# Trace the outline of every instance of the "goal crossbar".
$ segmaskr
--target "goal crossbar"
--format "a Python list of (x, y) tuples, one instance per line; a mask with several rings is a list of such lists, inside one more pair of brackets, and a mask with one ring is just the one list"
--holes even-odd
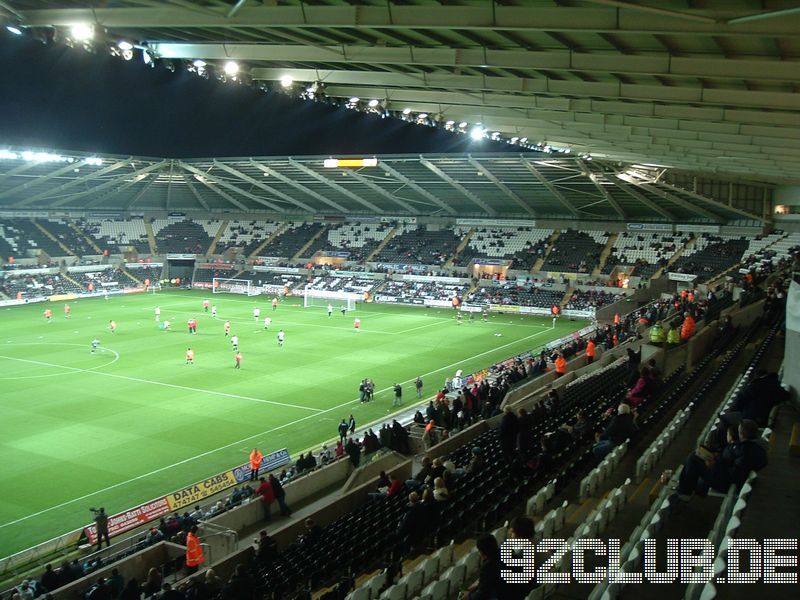
[(303, 294), (304, 302), (303, 304), (304, 308), (322, 307), (326, 309), (329, 305), (334, 310), (339, 310), (344, 306), (348, 312), (356, 309), (357, 303), (363, 299), (358, 293), (329, 291), (311, 289), (305, 288)]
[(212, 294), (225, 293), (240, 294), (242, 295), (253, 296), (261, 293), (261, 289), (253, 285), (252, 281), (248, 279), (220, 278), (214, 277), (212, 280)]

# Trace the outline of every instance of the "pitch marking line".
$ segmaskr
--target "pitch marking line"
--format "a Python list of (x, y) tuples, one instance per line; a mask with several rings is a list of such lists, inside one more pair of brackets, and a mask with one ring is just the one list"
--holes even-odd
[(82, 372), (143, 383), (147, 384), (156, 385), (200, 393), (215, 395), (290, 408), (294, 408), (319, 413), (323, 410), (310, 407), (268, 400), (228, 393), (161, 382), (134, 377), (110, 373), (88, 369), (84, 369), (34, 360), (0, 355), (0, 359), (12, 360), (49, 367), (65, 369), (74, 372)]
[[(314, 409), (318, 412), (284, 424), (193, 456), (137, 476), (47, 508), (9, 522), (0, 524), (1, 529), (17, 524), (58, 509), (129, 484), (208, 456), (220, 451), (235, 447), (255, 439), (319, 416), (358, 402), (358, 398), (324, 410)], [(421, 375), (421, 377), (426, 377), (461, 364), (467, 360), (471, 360), (548, 332), (548, 329), (531, 335), (462, 360)], [(381, 393), (391, 390), (394, 386), (390, 386), (376, 392)], [(405, 385), (415, 380), (415, 378), (400, 382)], [(404, 408), (414, 406), (415, 402), (402, 407)]]

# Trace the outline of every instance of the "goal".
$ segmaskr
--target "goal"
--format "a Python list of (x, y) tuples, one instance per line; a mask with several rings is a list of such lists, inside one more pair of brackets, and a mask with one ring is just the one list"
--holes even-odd
[(342, 306), (346, 307), (348, 312), (355, 310), (357, 305), (361, 298), (358, 294), (345, 292), (339, 292), (310, 289), (306, 288), (303, 293), (304, 301), (303, 308), (312, 308), (317, 307), (326, 308), (329, 304), (337, 311), (341, 310)]
[(212, 278), (212, 294), (225, 293), (240, 294), (250, 296), (255, 296), (261, 294), (261, 288), (254, 286), (251, 280), (244, 279), (218, 278)]

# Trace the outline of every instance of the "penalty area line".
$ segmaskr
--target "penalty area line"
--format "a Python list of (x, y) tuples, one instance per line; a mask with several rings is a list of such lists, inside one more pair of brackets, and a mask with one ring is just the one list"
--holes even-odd
[(323, 410), (310, 407), (234, 394), (229, 393), (162, 382), (88, 369), (84, 369), (29, 359), (25, 359), (16, 357), (0, 356), (0, 358), (54, 368), (59, 368), (74, 372), (82, 372), (141, 383), (166, 387), (205, 394), (215, 395), (254, 402), (290, 408), (312, 411), (316, 414)]
[[(318, 412), (246, 437), (213, 449), (201, 453), (126, 480), (63, 502), (12, 521), (0, 524), (0, 529), (15, 525), (64, 507), (125, 486), (171, 469), (231, 448), (236, 447), (258, 438), (298, 424), (345, 407), (360, 400), (356, 398), (324, 410), (316, 409)], [(454, 363), (423, 374), (420, 377), (425, 377), (456, 366), (466, 361), (471, 360), (538, 336), (549, 331), (548, 329), (500, 346)], [(393, 386), (376, 391), (376, 393), (383, 393), (393, 388)], [(401, 383), (407, 384), (415, 380), (409, 379)], [(416, 404), (412, 403), (401, 408), (407, 408)]]

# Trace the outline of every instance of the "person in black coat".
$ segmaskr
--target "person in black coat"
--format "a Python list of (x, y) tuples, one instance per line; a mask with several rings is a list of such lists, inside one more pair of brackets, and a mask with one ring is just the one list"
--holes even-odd
[(743, 420), (738, 427), (739, 441), (736, 440), (734, 435), (729, 434), (728, 438), (729, 444), (717, 455), (703, 448), (689, 455), (686, 460), (678, 482), (677, 493), (685, 498), (693, 493), (703, 496), (707, 494), (709, 489), (724, 493), (732, 483), (739, 489), (743, 486), (750, 472), (762, 469), (767, 463), (767, 451), (758, 436), (758, 426), (753, 420)]
[(619, 413), (612, 419), (603, 433), (598, 435), (597, 442), (592, 449), (593, 454), (599, 459), (604, 458), (615, 447), (623, 443), (635, 433), (636, 429), (631, 412), (630, 406), (626, 404), (620, 404), (617, 411)]
[(507, 459), (512, 456), (516, 446), (517, 437), (519, 432), (519, 423), (518, 418), (514, 413), (512, 407), (506, 406), (499, 428), (499, 434), (501, 447), (503, 454)]
[(480, 554), (481, 562), (478, 581), (471, 586), (464, 595), (465, 600), (495, 600), (501, 597), (501, 592), (503, 588), (503, 582), (501, 576), (500, 550), (497, 542), (492, 534), (484, 534), (477, 539), (476, 546)]

